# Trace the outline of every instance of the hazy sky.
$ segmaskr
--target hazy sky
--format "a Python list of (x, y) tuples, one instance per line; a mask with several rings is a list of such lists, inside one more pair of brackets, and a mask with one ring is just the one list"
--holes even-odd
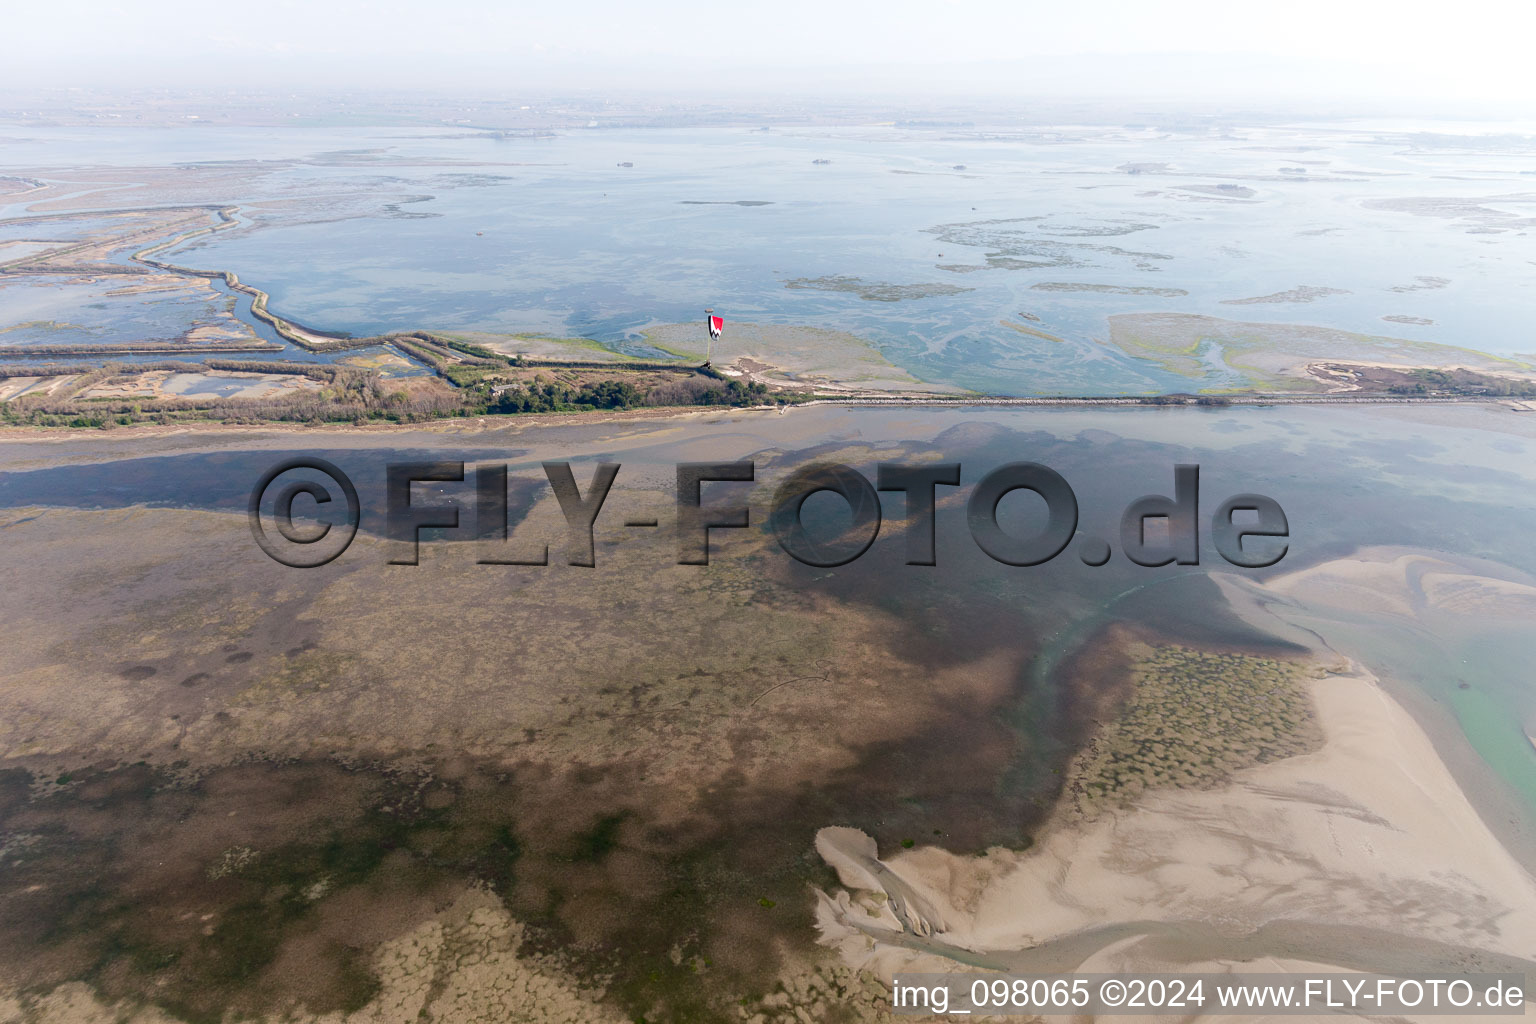
[(1531, 50), (1536, 43), (1536, 4), (1526, 0), (1290, 0), (1281, 4), (1242, 0), (1052, 0), (888, 0), (882, 3), (792, 0), (753, 4), (692, 0), (501, 3), (490, 0), (250, 0), (240, 3), (170, 0), (60, 2), (17, 0), (9, 8), (0, 84), (92, 82), (128, 70), (139, 80), (290, 78), (298, 82), (346, 79), (365, 84), (612, 86), (799, 85), (953, 91), (1058, 87), (1103, 92), (1320, 93), (1342, 88), (1373, 95), (1478, 96), (1536, 102)]

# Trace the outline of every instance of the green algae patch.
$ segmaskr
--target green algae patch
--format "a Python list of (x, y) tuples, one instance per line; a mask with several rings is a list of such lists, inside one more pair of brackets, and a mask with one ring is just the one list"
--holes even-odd
[(868, 281), (855, 277), (843, 275), (830, 275), (816, 278), (795, 278), (786, 282), (785, 287), (794, 290), (817, 290), (853, 294), (866, 301), (893, 302), (964, 293), (974, 289), (943, 283), (928, 283), (898, 284)]
[(1057, 335), (1006, 319), (998, 322), (1003, 326), (1024, 335), (1041, 339), (1060, 344), (1064, 344), (1066, 340)]
[(1318, 750), (1323, 740), (1307, 685), (1318, 670), (1303, 663), (1247, 654), (1138, 643), (1131, 646), (1128, 689), (1117, 715), (1105, 724), (1073, 762), (1064, 799), (1068, 807), (1085, 816), (1127, 804), (1147, 790), (1171, 788), (1207, 788), (1222, 783), (1238, 770)]
[(443, 336), (462, 343), (484, 347), (500, 354), (535, 360), (556, 361), (577, 359), (585, 361), (598, 361), (619, 364), (655, 360), (642, 360), (637, 357), (614, 350), (593, 339), (578, 337), (559, 337), (532, 332), (508, 334), (480, 331), (464, 331), (451, 333), (443, 332)]

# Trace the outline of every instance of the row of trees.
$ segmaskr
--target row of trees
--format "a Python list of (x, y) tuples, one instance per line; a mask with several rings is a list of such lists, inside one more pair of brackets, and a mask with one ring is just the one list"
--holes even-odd
[(1412, 381), (1393, 384), (1387, 390), (1393, 394), (1406, 395), (1418, 395), (1434, 393), (1458, 395), (1482, 395), (1498, 397), (1528, 397), (1536, 395), (1536, 383), (1508, 378), (1430, 369), (1411, 370)]
[(532, 384), (501, 389), (486, 402), (487, 413), (511, 413), (584, 410), (589, 409), (626, 409), (641, 406), (671, 406), (700, 405), (737, 406), (763, 404), (774, 400), (764, 385), (757, 383), (745, 384), (734, 380), (723, 382), (702, 377), (688, 377), (654, 386), (643, 392), (627, 381), (612, 380), (574, 385), (558, 381), (535, 380)]
[[(783, 400), (763, 386), (701, 374), (684, 376), (644, 389), (629, 380), (611, 379), (580, 384), (537, 377), (530, 383), (499, 387), (488, 380), (455, 389), (424, 381), (390, 381), (374, 370), (337, 365), (210, 360), (203, 364), (172, 362), (117, 364), (88, 370), (72, 383), (67, 394), (25, 396), (0, 404), (0, 422), (51, 427), (106, 427), (135, 424), (220, 421), (230, 423), (295, 422), (316, 424), (377, 421), (410, 422), (448, 417), (664, 406), (743, 406)], [(320, 382), (321, 387), (293, 390), (263, 398), (216, 397), (171, 397), (79, 398), (92, 385), (128, 380), (146, 371), (206, 372), (211, 369), (263, 373), (302, 374)], [(0, 376), (45, 376), (79, 372), (79, 367), (56, 365), (24, 368), (0, 367)]]

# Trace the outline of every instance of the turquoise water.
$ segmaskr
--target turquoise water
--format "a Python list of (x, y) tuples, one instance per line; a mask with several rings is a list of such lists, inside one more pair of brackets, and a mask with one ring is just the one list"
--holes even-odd
[[(1536, 253), (1536, 192), (1530, 139), (1467, 124), (1429, 134), (1409, 125), (1261, 125), (1211, 121), (1171, 128), (735, 128), (572, 130), (544, 138), (507, 138), (465, 129), (38, 129), (5, 152), (6, 167), (47, 179), (42, 168), (108, 161), (130, 166), (237, 162), (244, 177), (217, 201), (242, 204), (251, 225), (184, 245), (173, 259), (232, 270), (271, 293), (273, 309), (316, 328), (360, 334), (414, 328), (579, 334), (621, 347), (650, 324), (694, 320), (710, 305), (732, 320), (826, 326), (872, 339), (890, 359), (926, 380), (1014, 394), (1188, 389), (1191, 382), (1106, 347), (1108, 314), (1183, 311), (1250, 321), (1312, 324), (1510, 354), (1529, 351), (1536, 295), (1526, 284)], [(876, 302), (856, 292), (885, 284), (923, 296)], [(1312, 300), (1227, 304), (1302, 287)], [(99, 193), (104, 198), (176, 199), (163, 185), (141, 192)], [(1062, 337), (1060, 344), (1018, 333), (1005, 319)]]

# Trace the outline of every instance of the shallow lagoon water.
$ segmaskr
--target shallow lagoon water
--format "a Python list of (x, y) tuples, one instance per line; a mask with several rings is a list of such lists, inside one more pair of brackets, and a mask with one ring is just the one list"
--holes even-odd
[[(26, 806), (28, 827), (60, 838), (9, 876), (33, 903), (10, 902), (18, 961), (53, 927), (96, 950), (108, 919), (111, 949), (155, 952), (127, 977), (67, 970), (172, 1008), (276, 1005), (297, 984), (315, 1006), (353, 1008), (370, 998), (364, 945), (334, 944), (297, 975), (272, 958), (339, 912), (350, 937), (363, 894), (371, 908), (466, 876), (493, 885), (507, 907), (582, 970), (616, 971), (626, 1009), (699, 993), (699, 978), (666, 952), (692, 942), (750, 993), (778, 937), (812, 935), (805, 887), (831, 884), (806, 854), (816, 830), (833, 821), (865, 830), (886, 850), (930, 842), (962, 854), (1036, 838), (1107, 686), (1115, 686), (1121, 625), (1154, 642), (1282, 656), (1299, 652), (1286, 634), (1240, 618), (1217, 585), (1217, 574), (1267, 578), (1381, 544), (1499, 561), (1505, 578), (1536, 570), (1528, 544), (1536, 421), (1492, 405), (1422, 407), (1069, 408), (833, 407), (647, 416), (516, 417), (398, 429), (13, 434), (0, 443), (0, 549), (18, 566), (5, 610), (21, 628), (5, 664), (20, 689), (41, 662), (52, 680), (23, 691), (52, 706), (26, 723), (59, 739), (28, 763), (51, 795)], [(779, 549), (762, 524), (780, 480), (805, 462), (842, 461), (872, 477), (876, 461), (960, 461), (967, 485), (1006, 461), (1035, 460), (1062, 472), (1077, 493), (1082, 535), (1114, 538), (1127, 502), (1170, 490), (1174, 463), (1200, 464), (1204, 513), (1233, 492), (1265, 492), (1288, 510), (1291, 552), (1273, 571), (1239, 572), (1217, 558), (1207, 536), (1200, 566), (1084, 565), (1072, 547), (1041, 567), (1006, 567), (982, 555), (967, 533), (966, 489), (940, 491), (937, 566), (905, 566), (899, 495), (882, 496), (886, 526), (865, 556), (839, 568), (802, 567)], [(1297, 606), (1294, 617), (1370, 668), (1418, 714), (1485, 820), (1526, 864), (1536, 863), (1536, 756), (1518, 729), (1536, 720), (1530, 623), (1506, 624), (1497, 648), (1450, 619), (1361, 615)], [(481, 565), (472, 544), (424, 542), (419, 566), (391, 565), (380, 541), (385, 466), (437, 459), (509, 464), (519, 543), (550, 544), (550, 566)], [(331, 460), (359, 487), (363, 535), (322, 570), (286, 570), (257, 551), (243, 518), (248, 492), (263, 471), (297, 453)], [(708, 485), (711, 504), (745, 496), (756, 529), (717, 532), (710, 566), (678, 566), (670, 525), (676, 462), (747, 459), (758, 466), (754, 485)], [(565, 526), (538, 464), (568, 458), (582, 484), (598, 460), (623, 466), (598, 522), (595, 568), (564, 564)], [(96, 719), (131, 737), (113, 770), (90, 738), (75, 763), (68, 740)], [(162, 921), (196, 920), (223, 911), (212, 942), (191, 931), (169, 969)], [(335, 765), (324, 757), (353, 743), (384, 747), (404, 770)], [(262, 892), (306, 893), (319, 877), (338, 892), (268, 915)], [(1021, 533), (1042, 519), (1022, 493), (1003, 500), (999, 520)], [(894, 738), (821, 746), (884, 716), (904, 723)], [(416, 487), (420, 502), (470, 501), (473, 482)], [(212, 762), (213, 770), (189, 790), (153, 765)], [(813, 531), (844, 525), (836, 503), (806, 502)], [(411, 767), (425, 761), (444, 777), (423, 793)], [(254, 967), (232, 980), (223, 959), (234, 948)], [(415, 785), (421, 812), (380, 813), (380, 802), (397, 808)], [(218, 878), (230, 851), (254, 874)], [(625, 529), (629, 516), (655, 514), (662, 530)], [(140, 833), (170, 836), (155, 847), (121, 839)], [(316, 817), (295, 834), (292, 815)], [(81, 708), (83, 685), (101, 699)]]
[[(1192, 382), (1104, 346), (1107, 314), (1171, 310), (1262, 322), (1313, 324), (1511, 354), (1526, 351), (1536, 300), (1524, 285), (1535, 250), (1527, 151), (1492, 126), (1464, 125), (1450, 141), (1397, 124), (1270, 126), (1215, 122), (1172, 128), (896, 128), (575, 130), (549, 138), (504, 138), (471, 130), (122, 129), (111, 159), (138, 166), (207, 160), (267, 160), (233, 204), (282, 200), (248, 227), (185, 245), (175, 258), (201, 266), (232, 269), (271, 293), (274, 309), (314, 328), (363, 334), (417, 328), (570, 334), (624, 348), (649, 324), (692, 320), (711, 305), (731, 320), (826, 326), (858, 333), (922, 379), (1007, 394), (1189, 389)], [(101, 134), (42, 129), (7, 155), (13, 167), (65, 166), (105, 152)], [(937, 285), (969, 290), (886, 302), (862, 298), (869, 285)], [(1004, 319), (1056, 334), (1061, 344), (1018, 333)], [(1283, 298), (1298, 286), (1332, 290), (1300, 303)], [(1432, 323), (1385, 322), (1385, 315)]]
[[(282, 440), (191, 437), (162, 452), (93, 439), (58, 447), (14, 442), (0, 447), (0, 507), (192, 507), (242, 513), (251, 487), (266, 467), (295, 454), (319, 455), (353, 477), (362, 498), (364, 533), (383, 534), (383, 467), (392, 462), (438, 459), (508, 463), (514, 484), (513, 522), (533, 514), (558, 554), (564, 530), (552, 505), (533, 506), (543, 489), (540, 464), (553, 450), (576, 461), (577, 480), (587, 480), (589, 458), (617, 461), (624, 467), (605, 516), (619, 522), (634, 494), (671, 494), (673, 467), (680, 461), (753, 459), (759, 466), (752, 521), (764, 530), (773, 489), (793, 464), (844, 459), (872, 478), (876, 459), (937, 458), (962, 462), (964, 487), (937, 512), (938, 568), (906, 566), (890, 526), (857, 562), (830, 570), (797, 566), (775, 548), (798, 585), (839, 600), (890, 607), (921, 629), (974, 602), (1009, 607), (1043, 643), (1028, 673), (1036, 682), (1015, 723), (1022, 730), (1052, 700), (1055, 672), (1110, 622), (1125, 621), (1192, 642), (1248, 646), (1288, 642), (1282, 634), (1267, 640), (1225, 612), (1212, 572), (1262, 579), (1377, 546), (1400, 546), (1496, 563), (1513, 575), (1536, 574), (1529, 496), (1536, 479), (1531, 453), (1536, 423), (1500, 408), (1473, 405), (1427, 409), (1248, 407), (1218, 410), (799, 409), (787, 415), (751, 413), (676, 420), (522, 422), (454, 433), (308, 435), (284, 431)], [(1344, 618), (1330, 612), (1325, 630), (1339, 648), (1434, 708), (1433, 732), (1474, 749), (1509, 800), (1523, 809), (1522, 835), (1536, 835), (1536, 754), (1521, 730), (1536, 728), (1536, 690), (1523, 668), (1536, 653), (1536, 634), (1527, 623), (1480, 624), (1439, 616), (1407, 624), (1371, 615)], [(1064, 475), (1078, 496), (1080, 536), (1109, 538), (1118, 553), (1103, 569), (1082, 565), (1071, 546), (1046, 565), (1021, 569), (995, 563), (978, 552), (967, 531), (964, 500), (985, 471), (1018, 459), (1041, 462)], [(1201, 466), (1201, 566), (1133, 566), (1118, 551), (1119, 511), (1142, 493), (1171, 493), (1173, 465), (1186, 461)], [(1209, 541), (1209, 516), (1225, 496), (1254, 490), (1276, 499), (1287, 512), (1291, 533), (1287, 557), (1270, 570), (1237, 570), (1218, 558)], [(1029, 501), (1008, 499), (998, 513), (1003, 526), (1023, 532), (1039, 526), (1042, 511)], [(633, 532), (599, 522), (599, 560), (634, 548)], [(468, 501), (474, 484), (420, 487), (421, 499)], [(837, 529), (840, 508), (807, 503), (812, 522)], [(900, 495), (886, 494), (883, 514), (892, 525), (904, 515)], [(1287, 616), (1300, 625), (1325, 626), (1301, 607)], [(657, 540), (647, 549), (655, 558), (671, 558), (670, 540)], [(458, 535), (427, 532), (426, 538), (467, 539), (468, 518)], [(1031, 766), (1020, 765), (1019, 785), (1030, 785)], [(669, 522), (670, 508), (647, 508)]]

